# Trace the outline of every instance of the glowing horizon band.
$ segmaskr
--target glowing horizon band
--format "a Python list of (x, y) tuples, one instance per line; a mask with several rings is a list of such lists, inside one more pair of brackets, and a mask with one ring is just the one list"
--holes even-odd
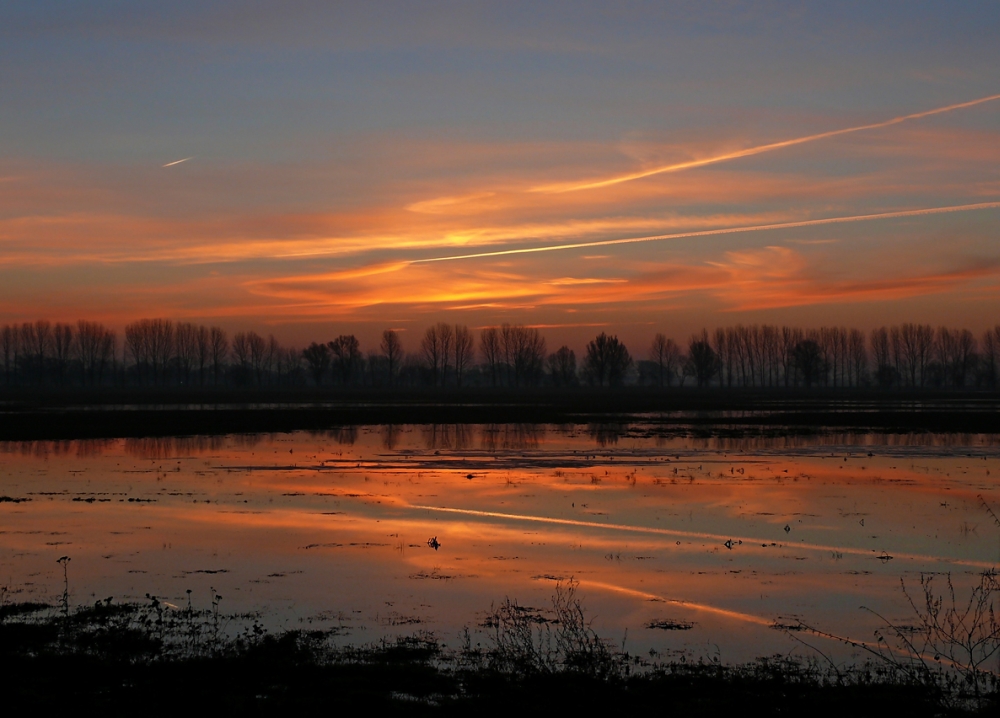
[(1000, 201), (972, 204), (898, 211), (893, 212), (807, 220), (802, 221), (695, 231), (639, 237), (603, 240), (536, 247), (520, 248), (410, 260), (409, 264), (417, 264), (510, 255), (606, 246), (708, 236), (806, 227), (884, 219), (898, 218), (1000, 208)]
[(812, 135), (771, 143), (712, 157), (667, 165), (605, 179), (586, 182), (553, 184), (535, 187), (530, 192), (561, 193), (600, 188), (660, 174), (681, 171), (735, 159), (756, 155), (775, 150), (847, 134), (886, 127), (908, 121), (966, 108), (1000, 99), (1000, 93), (965, 102), (896, 117), (889, 120), (819, 133)]

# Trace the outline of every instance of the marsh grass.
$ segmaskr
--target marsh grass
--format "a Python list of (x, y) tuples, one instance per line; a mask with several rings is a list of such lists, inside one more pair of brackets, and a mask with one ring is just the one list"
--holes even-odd
[[(805, 630), (821, 637), (837, 639), (867, 653), (871, 659), (864, 669), (878, 680), (918, 687), (932, 697), (942, 709), (969, 710), (993, 714), (1000, 706), (1000, 627), (996, 604), (1000, 596), (1000, 586), (995, 569), (978, 574), (978, 582), (962, 594), (956, 590), (950, 573), (944, 575), (943, 581), (937, 581), (938, 575), (927, 573), (920, 574), (918, 593), (913, 591), (900, 579), (901, 590), (912, 612), (908, 621), (894, 621), (867, 607), (860, 607), (880, 619), (884, 625), (874, 631), (874, 641), (858, 641), (833, 635), (804, 623), (797, 625), (795, 630)], [(848, 669), (839, 667), (815, 647), (789, 632), (792, 638), (814, 650), (826, 660), (830, 671), (839, 675)]]
[(509, 598), (491, 607), (458, 648), (447, 648), (434, 634), (425, 631), (357, 646), (342, 646), (336, 631), (288, 631), (270, 635), (252, 614), (225, 614), (221, 596), (212, 590), (210, 608), (197, 609), (189, 593), (187, 605), (178, 608), (152, 595), (140, 602), (116, 602), (111, 597), (64, 612), (63, 606), (4, 602), (0, 606), (0, 669), (7, 708), (77, 709), (82, 705), (103, 707), (114, 713), (139, 706), (145, 714), (174, 714), (191, 706), (256, 713), (340, 709), (409, 714), (531, 713), (598, 711), (730, 715), (753, 707), (812, 716), (873, 715), (995, 715), (997, 688), (982, 685), (979, 704), (942, 701), (940, 686), (918, 673), (907, 674), (898, 666), (875, 658), (861, 666), (832, 668), (817, 659), (799, 660), (777, 656), (728, 667), (716, 658), (670, 661), (634, 656), (597, 633), (579, 596), (576, 582), (558, 582), (549, 606), (540, 609), (523, 606)]

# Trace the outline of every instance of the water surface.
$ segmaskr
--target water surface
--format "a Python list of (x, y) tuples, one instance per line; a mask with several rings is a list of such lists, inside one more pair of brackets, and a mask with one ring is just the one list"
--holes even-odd
[[(740, 661), (766, 654), (810, 652), (786, 627), (802, 621), (834, 634), (868, 640), (881, 621), (862, 606), (900, 623), (913, 622), (900, 582), (917, 588), (921, 572), (951, 573), (960, 590), (1000, 561), (1000, 529), (986, 508), (1000, 509), (1000, 441), (985, 435), (846, 435), (765, 439), (692, 439), (657, 436), (652, 427), (638, 423), (626, 426), (462, 425), (355, 427), (320, 433), (130, 440), (0, 443), (0, 495), (14, 500), (0, 502), (0, 579), (19, 600), (57, 601), (64, 590), (60, 556), (69, 556), (70, 603), (79, 604), (113, 596), (120, 601), (155, 595), (177, 606), (206, 606), (217, 593), (229, 612), (254, 612), (271, 628), (336, 627), (345, 643), (365, 643), (386, 635), (427, 631), (455, 646), (464, 626), (480, 641), (485, 610), (507, 596), (529, 606), (546, 606), (557, 582), (575, 580), (596, 630), (635, 653)], [(848, 649), (832, 641), (821, 650), (848, 657)]]

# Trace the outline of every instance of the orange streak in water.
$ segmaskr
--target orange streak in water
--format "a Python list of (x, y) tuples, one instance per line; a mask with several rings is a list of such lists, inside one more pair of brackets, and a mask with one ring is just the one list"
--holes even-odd
[[(723, 543), (729, 540), (742, 540), (751, 548), (756, 544), (771, 544), (767, 539), (729, 536), (704, 532), (696, 532), (621, 524), (605, 523), (520, 514), (514, 514), (468, 509), (409, 504), (408, 508), (414, 509), (475, 516), (544, 523), (621, 531), (713, 540)], [(800, 542), (781, 544), (785, 548), (812, 551), (834, 551), (875, 558), (874, 551), (865, 549)], [(938, 561), (987, 569), (995, 567), (992, 563), (906, 553), (896, 553), (892, 557), (923, 561)]]
[(646, 592), (606, 583), (587, 580), (580, 580), (580, 585), (633, 596), (647, 600), (663, 602), (698, 611), (712, 613), (717, 615), (742, 621), (770, 627), (775, 623), (770, 620), (751, 614), (721, 608), (707, 604), (697, 603), (679, 599), (670, 599)]

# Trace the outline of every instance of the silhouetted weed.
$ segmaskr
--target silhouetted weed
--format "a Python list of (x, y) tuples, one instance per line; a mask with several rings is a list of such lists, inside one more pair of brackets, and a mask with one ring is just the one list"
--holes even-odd
[(722, 715), (754, 709), (813, 716), (872, 715), (996, 715), (996, 689), (982, 691), (979, 707), (941, 703), (938, 685), (928, 685), (881, 661), (834, 669), (815, 661), (772, 656), (739, 666), (726, 666), (715, 660), (651, 662), (634, 657), (596, 634), (572, 583), (558, 584), (550, 608), (529, 608), (509, 599), (491, 608), (479, 629), (486, 643), (473, 645), (470, 630), (459, 649), (446, 649), (433, 634), (423, 632), (362, 646), (337, 646), (333, 631), (267, 633), (252, 615), (224, 615), (220, 610), (221, 597), (213, 591), (209, 609), (197, 609), (190, 597), (187, 606), (178, 609), (153, 596), (140, 603), (116, 603), (111, 597), (64, 612), (62, 605), (4, 604), (0, 619), (0, 673), (4, 678), (5, 708), (42, 711), (90, 709), (158, 715), (198, 709), (265, 714), (336, 709), (408, 714), (529, 713), (600, 711)]

